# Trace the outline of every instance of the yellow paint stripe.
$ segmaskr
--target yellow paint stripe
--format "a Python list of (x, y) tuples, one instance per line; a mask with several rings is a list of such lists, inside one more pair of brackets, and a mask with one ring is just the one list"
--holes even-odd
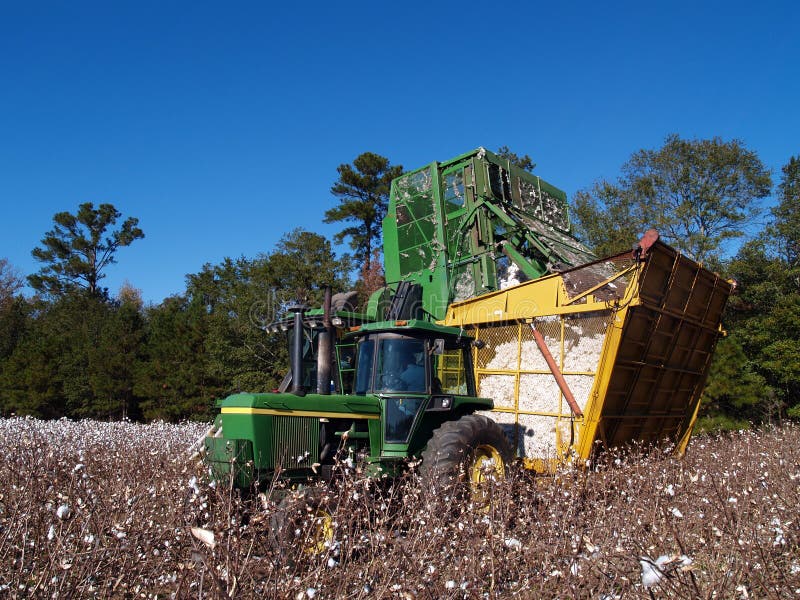
[(332, 412), (308, 411), (287, 409), (285, 410), (244, 407), (222, 407), (221, 414), (239, 414), (262, 415), (296, 416), (307, 417), (358, 419), (380, 419), (379, 415), (375, 414)]

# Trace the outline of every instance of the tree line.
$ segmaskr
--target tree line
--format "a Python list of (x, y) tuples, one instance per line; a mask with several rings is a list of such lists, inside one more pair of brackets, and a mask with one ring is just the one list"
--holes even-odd
[(210, 418), (214, 400), (236, 391), (273, 390), (283, 377), (288, 359), (283, 338), (263, 327), (280, 312), (294, 290), (303, 290), (307, 302), (321, 302), (321, 286), (347, 287), (349, 261), (336, 257), (328, 240), (318, 234), (298, 229), (284, 236), (272, 252), (253, 258), (226, 259), (218, 265), (205, 264), (198, 273), (188, 275), (185, 293), (166, 298), (158, 305), (145, 306), (137, 289), (125, 285), (115, 298), (102, 288), (92, 293), (89, 288), (71, 284), (58, 293), (26, 299), (18, 295), (4, 302), (0, 319), (0, 411), (41, 417), (161, 419)]
[[(53, 227), (31, 253), (43, 266), (26, 279), (35, 296), (20, 295), (24, 280), (5, 259), (0, 259), (0, 414), (27, 414), (48, 418), (210, 419), (214, 400), (233, 392), (275, 390), (289, 367), (285, 338), (266, 327), (294, 298), (319, 306), (325, 285), (336, 291), (357, 288), (362, 299), (383, 283), (380, 223), (386, 211), (391, 180), (404, 170), (378, 154), (364, 152), (350, 164), (341, 164), (331, 194), (339, 203), (324, 213), (323, 221), (344, 224), (334, 243), (349, 242), (350, 254), (337, 255), (329, 239), (299, 228), (285, 235), (272, 250), (255, 257), (228, 258), (186, 276), (186, 290), (155, 305), (144, 305), (139, 290), (127, 284), (113, 297), (101, 284), (108, 267), (116, 262), (118, 250), (145, 236), (135, 217), (125, 218), (110, 204), (81, 204), (75, 213), (56, 213)], [(655, 227), (670, 244), (738, 283), (724, 318), (727, 334), (718, 345), (702, 404), (703, 426), (732, 429), (800, 414), (800, 158), (793, 156), (781, 170), (772, 208), (765, 212), (759, 209), (773, 191), (772, 175), (756, 154), (737, 140), (685, 140), (673, 134), (657, 149), (636, 151), (622, 167), (616, 181), (600, 180), (576, 195), (571, 205), (576, 234), (600, 256), (629, 248), (645, 229)], [(528, 155), (519, 156), (503, 145), (497, 153), (531, 172), (536, 166)], [(731, 253), (732, 243), (747, 235), (748, 240)]]

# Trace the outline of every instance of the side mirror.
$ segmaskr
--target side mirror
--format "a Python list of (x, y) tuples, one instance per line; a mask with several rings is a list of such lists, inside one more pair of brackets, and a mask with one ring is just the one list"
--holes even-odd
[(434, 339), (431, 350), (431, 354), (436, 355), (443, 355), (445, 347), (445, 343), (444, 339)]

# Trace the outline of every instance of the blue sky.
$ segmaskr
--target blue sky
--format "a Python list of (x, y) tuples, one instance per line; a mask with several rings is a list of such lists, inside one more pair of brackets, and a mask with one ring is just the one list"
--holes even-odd
[(405, 2), (277, 3), (257, 2), (0, 2), (0, 253), (25, 276), (40, 268), (29, 254), (52, 225), (55, 212), (76, 210), (81, 202), (111, 202), (126, 216), (136, 216), (147, 237), (120, 251), (104, 282), (114, 294), (126, 279), (151, 303), (185, 290), (185, 274), (198, 272), (205, 263), (270, 251), (285, 232), (301, 227), (330, 236), (341, 227), (322, 223), (323, 212), (337, 203), (328, 190), (337, 177), (336, 166), (370, 150), (410, 169), (482, 146), (493, 150), (502, 145), (534, 158), (537, 174), (572, 195), (599, 178), (616, 178), (621, 165), (639, 148), (658, 148), (670, 132), (689, 138), (740, 138), (777, 175), (790, 156), (800, 154), (800, 2), (769, 2)]

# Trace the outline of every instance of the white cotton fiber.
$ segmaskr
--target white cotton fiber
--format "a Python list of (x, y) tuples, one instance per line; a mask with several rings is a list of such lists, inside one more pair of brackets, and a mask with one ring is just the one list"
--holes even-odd
[[(492, 332), (487, 330), (482, 337), (487, 341), (492, 352), (491, 357), (480, 370), (478, 377), (479, 395), (493, 399), (496, 409), (512, 410), (519, 414), (495, 411), (490, 415), (505, 427), (511, 439), (517, 438), (519, 453), (528, 458), (553, 458), (556, 454), (556, 431), (557, 417), (561, 416), (562, 435), (568, 442), (570, 409), (535, 340), (523, 339), (521, 345), (516, 339), (491, 346)], [(569, 388), (582, 412), (587, 408), (605, 338), (605, 319), (596, 317), (567, 319), (564, 328), (564, 357), (561, 356), (560, 323), (554, 319), (543, 322), (543, 329), (550, 334), (557, 332), (558, 336), (544, 335), (545, 342), (556, 363), (560, 367)]]

